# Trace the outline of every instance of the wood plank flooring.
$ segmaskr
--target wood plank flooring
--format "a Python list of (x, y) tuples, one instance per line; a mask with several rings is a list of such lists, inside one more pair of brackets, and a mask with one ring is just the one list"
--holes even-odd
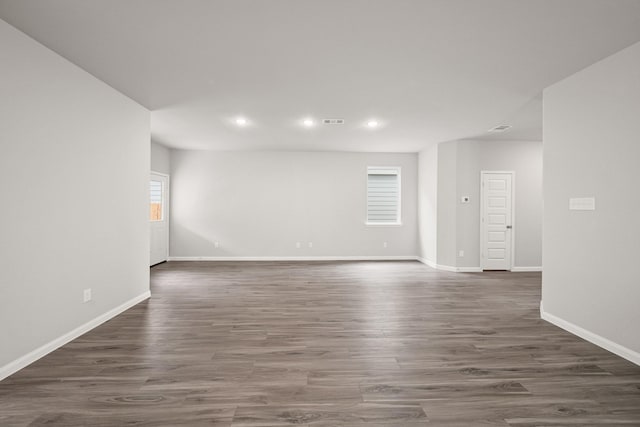
[(438, 272), (417, 262), (181, 263), (172, 262), (152, 268), (152, 298), (90, 332), (0, 383), (0, 426), (184, 426), (267, 427), (300, 426), (317, 427), (448, 426), (640, 426), (640, 368), (539, 319), (540, 273), (498, 273), (469, 274)]

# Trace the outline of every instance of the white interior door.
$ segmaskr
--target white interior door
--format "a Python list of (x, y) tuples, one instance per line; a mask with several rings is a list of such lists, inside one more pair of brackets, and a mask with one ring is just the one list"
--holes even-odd
[(481, 216), (481, 266), (483, 270), (510, 270), (512, 266), (513, 215), (512, 208), (513, 172), (481, 172), (482, 209)]
[(168, 234), (169, 230), (168, 226), (169, 220), (168, 216), (169, 178), (167, 175), (151, 172), (150, 181), (150, 265), (154, 265), (162, 262), (168, 260)]

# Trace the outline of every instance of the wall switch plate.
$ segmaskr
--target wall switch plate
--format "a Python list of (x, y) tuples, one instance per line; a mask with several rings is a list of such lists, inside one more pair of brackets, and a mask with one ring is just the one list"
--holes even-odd
[(569, 210), (595, 210), (595, 197), (588, 197), (586, 198), (569, 198)]
[(216, 240), (214, 244), (215, 248), (219, 248), (219, 242), (217, 241)]
[(469, 203), (470, 201), (470, 197), (468, 196), (462, 196), (461, 199), (461, 203)]
[(296, 242), (296, 248), (301, 248), (301, 243), (300, 242)]
[(313, 243), (311, 242), (309, 242), (308, 245), (309, 248), (312, 248), (313, 247)]
[(387, 246), (387, 242), (383, 242), (383, 248), (387, 248), (388, 244)]
[(84, 303), (89, 302), (92, 298), (92, 291), (90, 287), (89, 289), (85, 289), (83, 292), (83, 301)]
[(464, 250), (459, 250), (459, 255), (457, 256), (461, 257), (464, 257)]

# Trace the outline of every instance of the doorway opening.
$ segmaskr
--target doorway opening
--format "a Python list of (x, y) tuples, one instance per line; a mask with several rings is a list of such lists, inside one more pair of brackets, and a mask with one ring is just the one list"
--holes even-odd
[(150, 179), (149, 219), (150, 223), (150, 267), (168, 260), (169, 250), (169, 214), (168, 210), (169, 204), (169, 177), (168, 175), (155, 172), (151, 172)]

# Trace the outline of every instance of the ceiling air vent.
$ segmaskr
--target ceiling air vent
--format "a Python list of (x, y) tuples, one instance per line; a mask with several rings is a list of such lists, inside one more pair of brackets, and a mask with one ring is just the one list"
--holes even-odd
[(344, 124), (344, 119), (323, 119), (323, 123), (325, 124), (338, 125)]
[(489, 130), (489, 132), (503, 132), (511, 128), (511, 126), (509, 125), (499, 125), (494, 128)]

